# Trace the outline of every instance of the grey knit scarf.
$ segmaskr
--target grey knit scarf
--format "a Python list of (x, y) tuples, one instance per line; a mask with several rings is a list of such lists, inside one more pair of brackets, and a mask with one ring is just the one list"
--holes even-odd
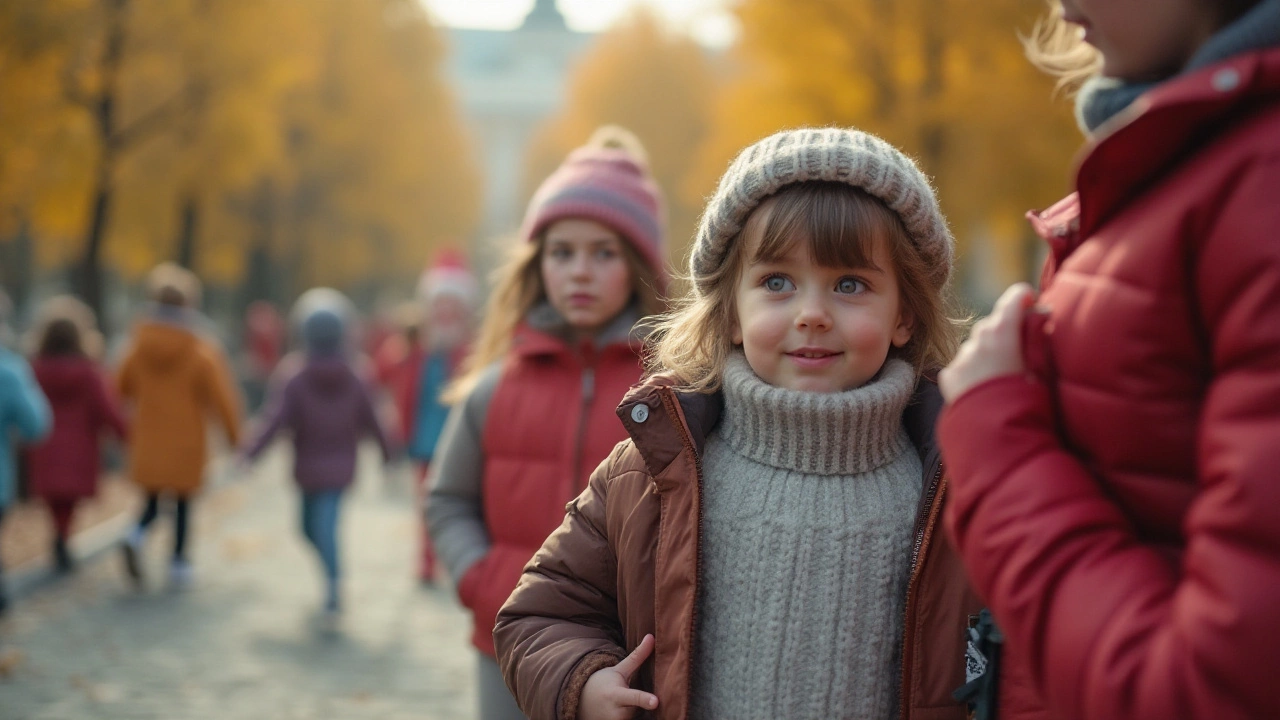
[(1078, 124), (1085, 133), (1091, 135), (1107, 121), (1127, 108), (1141, 95), (1173, 77), (1183, 75), (1243, 53), (1280, 46), (1280, 0), (1263, 0), (1245, 14), (1216, 33), (1198, 50), (1180, 72), (1168, 78), (1150, 82), (1130, 83), (1115, 78), (1095, 77), (1085, 83), (1076, 98), (1076, 115)]

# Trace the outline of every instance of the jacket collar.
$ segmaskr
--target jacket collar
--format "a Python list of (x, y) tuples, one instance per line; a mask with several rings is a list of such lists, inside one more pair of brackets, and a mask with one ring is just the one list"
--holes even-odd
[[(699, 459), (704, 450), (707, 437), (719, 422), (724, 406), (722, 392), (699, 393), (677, 390), (674, 378), (658, 374), (631, 388), (616, 411), (631, 437), (651, 476), (658, 478), (683, 450), (690, 447)], [(933, 428), (944, 404), (933, 373), (920, 379), (904, 414), (904, 426), (927, 471), (941, 458)]]
[[(1280, 46), (1280, 0), (1261, 0), (1244, 14), (1209, 38), (1190, 59), (1184, 69), (1174, 75), (1186, 74), (1217, 63), (1239, 54)], [(1078, 123), (1087, 134), (1102, 128), (1108, 120), (1121, 112), (1136, 99), (1170, 78), (1141, 83), (1124, 82), (1113, 78), (1095, 77), (1084, 85), (1077, 96), (1076, 111)]]
[(1197, 145), (1220, 133), (1222, 126), (1247, 111), (1248, 105), (1280, 99), (1280, 48), (1241, 54), (1169, 81), (1138, 98), (1133, 104), (1099, 129), (1099, 134), (1085, 149), (1078, 164), (1076, 184), (1079, 194), (1078, 233), (1070, 233), (1075, 243), (1093, 233), (1108, 218)]

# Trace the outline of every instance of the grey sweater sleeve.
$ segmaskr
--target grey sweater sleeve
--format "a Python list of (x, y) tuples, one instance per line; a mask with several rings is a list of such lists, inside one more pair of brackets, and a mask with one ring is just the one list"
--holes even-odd
[(490, 539), (483, 517), (482, 483), (485, 463), (483, 453), (482, 437), (489, 406), (501, 376), (502, 363), (496, 363), (485, 370), (477, 385), (467, 397), (451, 409), (439, 440), (428, 480), (430, 489), (426, 512), (427, 524), (437, 553), (455, 583), (489, 551)]

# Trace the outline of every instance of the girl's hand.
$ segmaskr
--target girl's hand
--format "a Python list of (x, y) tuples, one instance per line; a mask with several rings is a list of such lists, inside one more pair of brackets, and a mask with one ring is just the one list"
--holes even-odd
[(652, 652), (654, 645), (653, 635), (646, 635), (635, 650), (614, 667), (602, 669), (591, 675), (584, 686), (577, 711), (577, 717), (581, 720), (627, 720), (633, 717), (637, 708), (652, 710), (658, 706), (658, 698), (653, 694), (629, 688), (630, 679)]
[(1025, 283), (1018, 283), (1007, 289), (997, 301), (991, 314), (975, 324), (969, 339), (965, 341), (954, 359), (939, 375), (939, 387), (946, 402), (953, 402), (967, 391), (988, 380), (1001, 376), (1021, 373), (1024, 369), (1021, 341), (1021, 332), (1024, 316), (1036, 299), (1033, 289)]

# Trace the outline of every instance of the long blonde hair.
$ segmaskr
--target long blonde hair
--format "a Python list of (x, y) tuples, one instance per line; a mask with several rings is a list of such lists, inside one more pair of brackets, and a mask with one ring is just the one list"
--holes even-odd
[(670, 373), (684, 391), (711, 392), (719, 388), (725, 365), (734, 347), (732, 336), (737, 322), (735, 290), (746, 258), (745, 239), (758, 232), (762, 238), (751, 261), (768, 261), (785, 255), (795, 242), (806, 242), (814, 261), (826, 267), (852, 267), (869, 265), (875, 238), (883, 238), (895, 268), (903, 311), (913, 320), (913, 333), (906, 345), (890, 353), (910, 362), (918, 373), (942, 367), (956, 354), (967, 319), (957, 315), (949, 292), (933, 287), (929, 279), (936, 274), (912, 241), (900, 217), (879, 200), (857, 188), (841, 183), (809, 181), (787, 186), (758, 206), (730, 244), (724, 262), (704, 280), (702, 294), (691, 290), (671, 313), (658, 318), (647, 362), (649, 373)]
[[(545, 231), (529, 242), (514, 241), (506, 261), (493, 274), (493, 290), (486, 305), (482, 322), (470, 351), (463, 363), (459, 377), (446, 388), (442, 398), (448, 405), (463, 400), (475, 387), (486, 368), (507, 356), (511, 349), (517, 325), (538, 305), (546, 300), (547, 296), (541, 270), (541, 261), (546, 235)], [(658, 274), (642, 258), (627, 240), (620, 238), (623, 255), (629, 269), (633, 292), (632, 302), (645, 317), (663, 312), (666, 308), (665, 301), (659, 292)]]

